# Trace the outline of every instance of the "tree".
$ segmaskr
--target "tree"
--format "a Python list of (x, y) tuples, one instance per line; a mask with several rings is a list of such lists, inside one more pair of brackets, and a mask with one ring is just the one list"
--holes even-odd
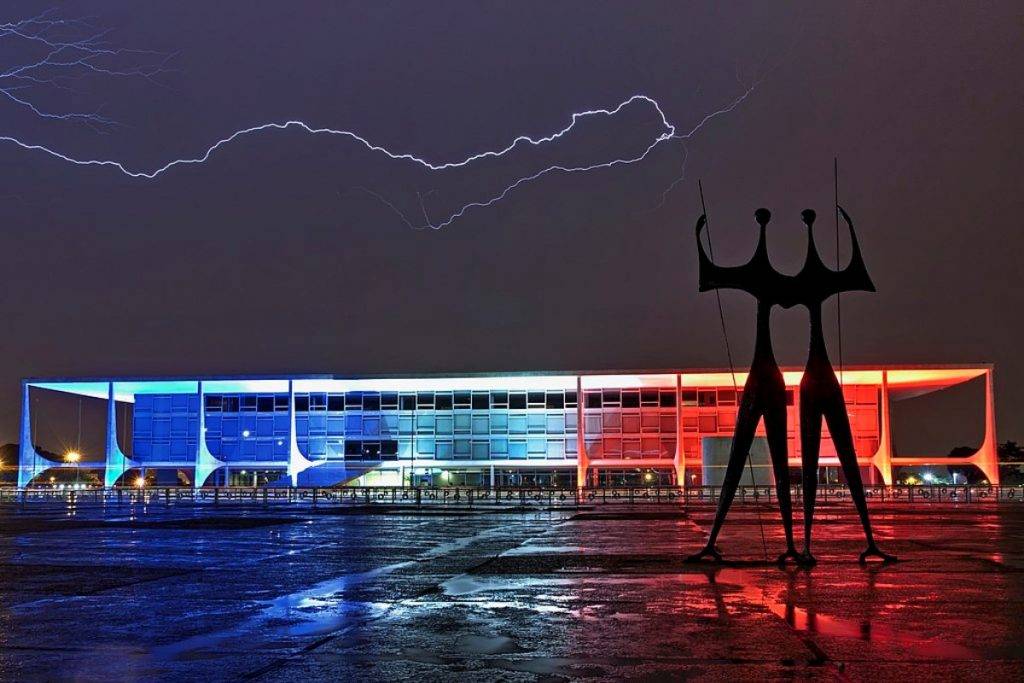
[(1024, 449), (1015, 441), (1007, 441), (998, 445), (997, 452), (997, 456), (1000, 463), (1011, 463), (1024, 464)]

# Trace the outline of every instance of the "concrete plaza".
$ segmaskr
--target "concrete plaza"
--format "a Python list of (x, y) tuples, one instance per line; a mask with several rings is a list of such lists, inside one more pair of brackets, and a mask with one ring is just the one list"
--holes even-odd
[(873, 508), (879, 544), (900, 556), (898, 565), (858, 567), (862, 536), (850, 504), (822, 505), (816, 527), (818, 566), (808, 571), (764, 562), (783, 550), (778, 520), (768, 507), (735, 506), (720, 542), (729, 564), (716, 568), (683, 564), (682, 558), (702, 545), (713, 514), (711, 507), (605, 505), (562, 510), (323, 507), (100, 506), (72, 509), (56, 504), (5, 505), (0, 514), (0, 678), (7, 680), (63, 679), (96, 680), (289, 680), (312, 677), (345, 680), (523, 680), (696, 678), (738, 680), (809, 678), (852, 680), (909, 678), (1019, 680), (1024, 674), (1024, 505), (904, 504)]

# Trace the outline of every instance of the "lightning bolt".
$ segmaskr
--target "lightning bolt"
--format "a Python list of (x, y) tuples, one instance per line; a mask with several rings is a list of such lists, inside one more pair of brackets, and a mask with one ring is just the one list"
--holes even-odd
[[(19, 41), (40, 54), (39, 58), (0, 70), (0, 95), (40, 118), (85, 123), (101, 131), (116, 125), (116, 121), (97, 112), (55, 111), (43, 108), (33, 101), (32, 95), (42, 88), (51, 87), (70, 93), (77, 93), (72, 85), (84, 75), (98, 75), (110, 77), (139, 77), (160, 85), (156, 77), (167, 70), (165, 65), (176, 55), (147, 50), (113, 48), (104, 39), (109, 30), (95, 30), (85, 19), (64, 19), (55, 15), (52, 9), (36, 16), (13, 22), (0, 23), (0, 40)], [(113, 69), (106, 63), (125, 57), (142, 63)]]
[[(659, 102), (646, 94), (634, 94), (613, 107), (589, 109), (573, 113), (564, 127), (548, 135), (537, 137), (520, 135), (501, 148), (480, 152), (452, 161), (432, 161), (412, 153), (393, 151), (351, 130), (314, 126), (299, 119), (264, 123), (240, 129), (217, 140), (196, 156), (175, 159), (151, 169), (132, 168), (117, 160), (76, 158), (44, 145), (25, 141), (12, 135), (0, 135), (0, 142), (9, 143), (29, 152), (40, 152), (75, 166), (109, 168), (130, 178), (153, 180), (177, 167), (206, 164), (217, 151), (242, 139), (264, 133), (296, 129), (313, 136), (332, 136), (346, 138), (391, 160), (415, 164), (431, 172), (459, 169), (490, 159), (499, 159), (522, 147), (538, 147), (554, 143), (566, 137), (583, 121), (597, 117), (614, 117), (632, 105), (649, 106), (657, 117), (658, 132), (648, 144), (636, 154), (580, 165), (554, 164), (515, 179), (489, 198), (469, 202), (444, 218), (435, 220), (429, 217), (422, 195), (418, 195), (424, 222), (416, 225), (392, 202), (368, 188), (355, 188), (373, 196), (395, 212), (409, 228), (439, 230), (449, 226), (472, 210), (487, 208), (503, 200), (520, 187), (552, 174), (585, 173), (640, 163), (662, 144), (676, 140), (684, 145), (684, 156), (679, 174), (662, 193), (662, 203), (685, 176), (685, 144), (713, 120), (736, 109), (757, 87), (759, 81), (747, 87), (726, 105), (706, 114), (690, 128), (681, 130), (671, 122)], [(92, 33), (81, 39), (53, 38), (53, 32), (89, 26), (84, 21), (54, 18), (49, 12), (30, 19), (0, 25), (0, 38), (19, 38), (46, 49), (38, 60), (0, 72), (0, 94), (43, 118), (79, 121), (95, 126), (112, 126), (117, 122), (96, 113), (46, 111), (15, 92), (36, 85), (49, 85), (66, 89), (67, 72), (86, 72), (118, 77), (136, 76), (152, 80), (163, 71), (171, 55), (141, 50), (114, 49), (102, 41), (105, 32)], [(123, 56), (147, 55), (155, 58), (155, 62), (129, 68), (114, 69), (100, 64), (99, 59)]]

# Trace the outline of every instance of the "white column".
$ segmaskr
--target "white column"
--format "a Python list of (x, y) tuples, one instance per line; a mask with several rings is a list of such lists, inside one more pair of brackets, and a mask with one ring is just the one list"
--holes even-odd
[(195, 474), (193, 484), (194, 488), (201, 488), (213, 472), (225, 464), (213, 456), (208, 449), (205, 434), (205, 395), (202, 381), (199, 381), (197, 386), (199, 419), (198, 426)]
[(51, 462), (41, 457), (35, 449), (32, 440), (29, 389), (28, 383), (22, 382), (22, 393), (23, 393), (19, 450), (18, 477), (18, 488), (25, 488), (33, 479), (51, 466)]
[(117, 433), (115, 382), (108, 382), (108, 395), (104, 484), (107, 489), (113, 487), (126, 471), (139, 464), (128, 458), (121, 449), (118, 442)]

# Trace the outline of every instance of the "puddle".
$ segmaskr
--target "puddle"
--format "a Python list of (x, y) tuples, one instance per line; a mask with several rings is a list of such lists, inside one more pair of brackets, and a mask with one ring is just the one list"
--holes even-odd
[(483, 579), (478, 577), (462, 574), (440, 584), (443, 593), (448, 596), (457, 597), (483, 592), (509, 591), (538, 586), (575, 585), (576, 581), (572, 579), (548, 578)]
[(454, 646), (455, 651), (461, 654), (472, 655), (512, 654), (524, 651), (511, 638), (503, 636), (462, 635), (458, 638)]
[(394, 572), (460, 550), (474, 542), (505, 532), (500, 528), (491, 528), (453, 541), (437, 545), (413, 559), (382, 566), (368, 571), (344, 575), (323, 581), (308, 588), (259, 603), (257, 614), (234, 627), (211, 633), (201, 634), (167, 645), (153, 648), (152, 654), (155, 659), (173, 659), (185, 657), (193, 652), (217, 647), (233, 641), (245, 641), (248, 647), (255, 648), (277, 639), (324, 635), (338, 631), (363, 620), (378, 618), (389, 611), (395, 605), (359, 602), (346, 599), (346, 594), (353, 588)]
[[(747, 571), (735, 569), (723, 569), (716, 573), (706, 575), (709, 582), (739, 587), (745, 600), (750, 603), (761, 604), (796, 630), (806, 633), (856, 639), (888, 646), (896, 646), (924, 659), (949, 660), (971, 660), (979, 658), (976, 652), (955, 643), (932, 640), (909, 632), (874, 623), (869, 618), (861, 620), (828, 615), (796, 605), (794, 601), (781, 599), (770, 590), (763, 590), (759, 584), (759, 578)], [(783, 590), (787, 597), (791, 596), (790, 590)], [(689, 578), (695, 578), (700, 575), (685, 575)]]
[(503, 556), (513, 556), (537, 554), (553, 554), (576, 553), (584, 553), (590, 550), (581, 546), (552, 546), (530, 545), (524, 545), (512, 549), (504, 553)]

